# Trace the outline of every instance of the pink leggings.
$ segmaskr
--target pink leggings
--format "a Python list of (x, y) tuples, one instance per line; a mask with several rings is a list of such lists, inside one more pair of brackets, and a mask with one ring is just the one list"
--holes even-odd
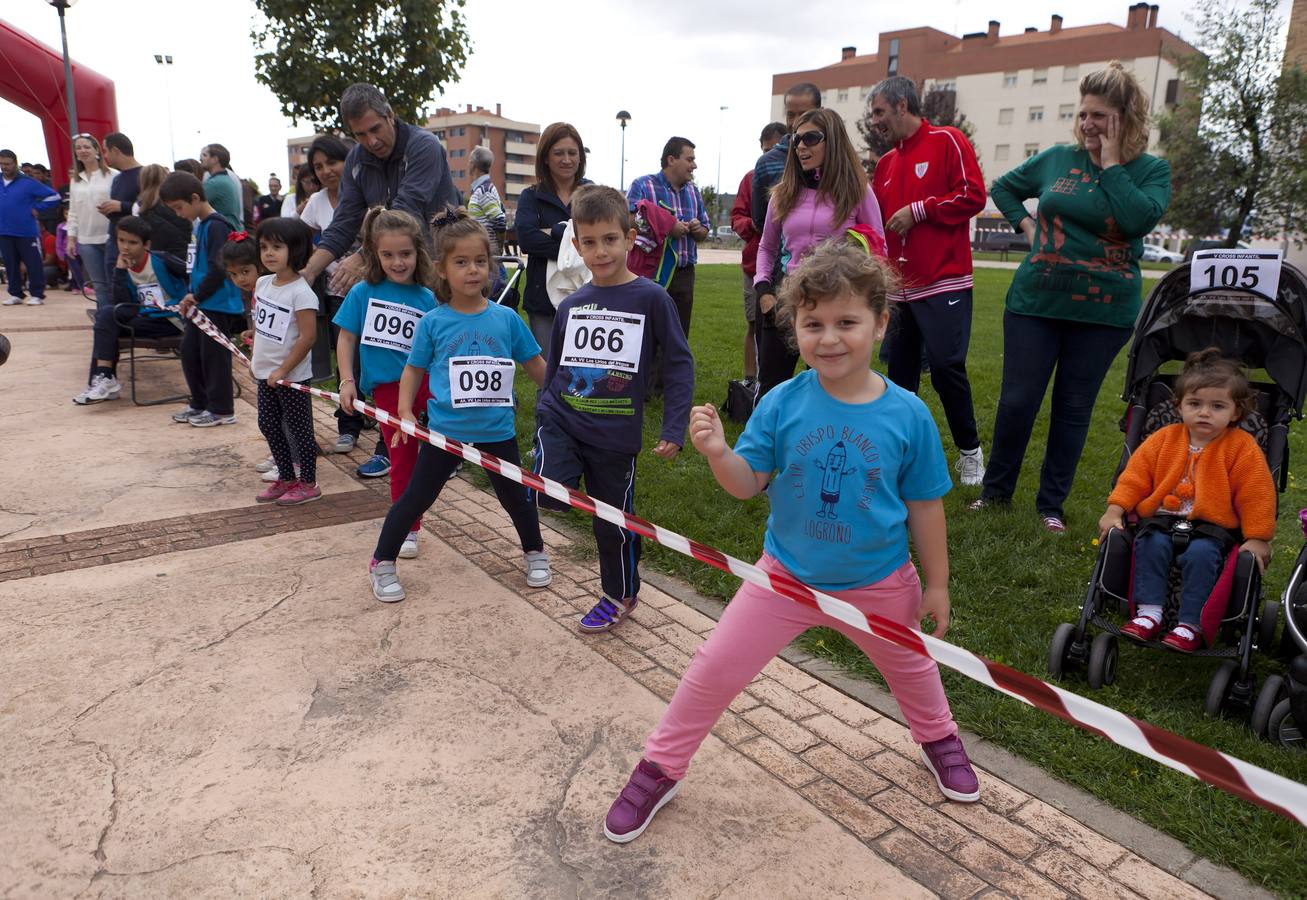
[[(882, 673), (909, 724), (913, 738), (920, 744), (948, 737), (957, 732), (935, 661), (865, 632), (747, 582), (741, 586), (708, 639), (697, 650), (664, 715), (646, 743), (645, 757), (659, 765), (670, 778), (683, 779), (695, 752), (732, 700), (790, 641), (809, 628), (823, 626), (837, 629), (856, 643)], [(862, 610), (919, 630), (921, 583), (910, 560), (881, 581), (862, 588), (830, 593)], [(766, 554), (757, 564), (768, 572), (789, 574), (778, 561)]]

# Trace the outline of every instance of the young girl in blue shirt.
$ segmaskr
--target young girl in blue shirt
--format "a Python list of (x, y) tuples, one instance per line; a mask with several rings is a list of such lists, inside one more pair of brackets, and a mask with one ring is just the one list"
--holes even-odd
[[(771, 506), (759, 567), (774, 575), (787, 575), (846, 601), (858, 608), (919, 631), (922, 618), (934, 619), (936, 637), (945, 634), (949, 621), (948, 558), (942, 497), (952, 485), (936, 426), (922, 401), (870, 369), (876, 343), (882, 339), (889, 319), (887, 296), (895, 279), (885, 262), (851, 246), (827, 242), (806, 258), (781, 287), (778, 310), (783, 320), (792, 321), (800, 355), (810, 370), (776, 387), (761, 400), (733, 451), (726, 443), (720, 418), (711, 404), (694, 408), (690, 421), (690, 437), (722, 486), (732, 495), (746, 500), (766, 488)], [(695, 752), (727, 706), (781, 649), (809, 627), (839, 629), (861, 648), (883, 673), (943, 794), (953, 801), (975, 802), (980, 787), (957, 733), (935, 661), (749, 583), (744, 583), (687, 669), (662, 719), (646, 743), (645, 754), (606, 816), (605, 834), (617, 843), (636, 839), (675, 793)], [(924, 591), (909, 553), (910, 536), (927, 579)]]

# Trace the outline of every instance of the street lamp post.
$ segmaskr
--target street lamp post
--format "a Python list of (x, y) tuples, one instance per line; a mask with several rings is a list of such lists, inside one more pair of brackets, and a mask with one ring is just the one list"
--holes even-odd
[[(168, 116), (171, 158), (174, 162), (178, 158), (176, 154), (173, 127), (173, 119), (171, 107), (171, 79), (165, 73), (166, 89), (166, 103)], [(157, 65), (171, 67), (173, 63), (173, 56), (164, 54), (154, 54), (154, 59)]]
[(625, 131), (627, 124), (631, 117), (630, 113), (625, 110), (620, 110), (616, 117), (620, 124), (621, 130), (621, 154), (619, 170), (619, 182), (622, 190), (625, 190), (626, 184), (624, 177), (625, 149)]
[(56, 8), (59, 18), (61, 34), (66, 91), (70, 131), (70, 138), (79, 132), (77, 121), (75, 94), (71, 70), (71, 64), (66, 33), (65, 14), (66, 10), (75, 4), (78, 0), (46, 0), (49, 4)]
[(723, 122), (724, 124), (724, 112), (729, 108), (726, 104), (719, 107), (719, 139), (717, 161), (717, 175), (715, 185), (716, 196), (715, 200), (714, 219), (714, 228), (718, 225), (718, 218), (720, 213), (721, 183), (722, 144), (724, 133)]

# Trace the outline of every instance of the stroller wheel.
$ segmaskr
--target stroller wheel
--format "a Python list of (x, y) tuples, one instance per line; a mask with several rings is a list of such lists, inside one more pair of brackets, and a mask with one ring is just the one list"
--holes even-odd
[(1205, 699), (1204, 710), (1207, 716), (1213, 718), (1220, 718), (1224, 708), (1230, 698), (1231, 692), (1238, 667), (1236, 661), (1230, 660), (1223, 663), (1213, 676)]
[(1116, 636), (1108, 633), (1101, 633), (1095, 637), (1091, 646), (1087, 669), (1088, 681), (1090, 687), (1096, 690), (1114, 683), (1118, 656), (1118, 642)]
[(1267, 737), (1269, 723), (1273, 710), (1281, 700), (1287, 698), (1287, 686), (1283, 678), (1278, 675), (1270, 675), (1264, 682), (1256, 700), (1250, 719), (1250, 727), (1254, 734), (1260, 737)]
[(1076, 664), (1070, 657), (1070, 650), (1075, 640), (1076, 625), (1069, 623), (1062, 623), (1056, 629), (1050, 643), (1047, 667), (1049, 674), (1055, 678), (1060, 678), (1074, 670)]
[(1280, 611), (1280, 603), (1275, 600), (1266, 600), (1263, 605), (1262, 613), (1258, 621), (1256, 637), (1257, 637), (1257, 649), (1267, 655), (1274, 654), (1274, 639)]
[(1284, 748), (1297, 753), (1307, 752), (1307, 741), (1304, 737), (1303, 724), (1296, 721), (1292, 713), (1290, 700), (1287, 698), (1280, 701), (1271, 712), (1268, 723), (1268, 739), (1279, 744)]

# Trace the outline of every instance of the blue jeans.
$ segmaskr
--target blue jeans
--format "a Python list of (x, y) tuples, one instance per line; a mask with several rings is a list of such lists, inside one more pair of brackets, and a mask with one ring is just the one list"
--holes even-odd
[(1210, 537), (1192, 536), (1186, 549), (1177, 556), (1170, 533), (1151, 529), (1138, 534), (1134, 542), (1134, 600), (1136, 604), (1164, 606), (1168, 595), (1168, 577), (1173, 559), (1179, 562), (1181, 573), (1181, 600), (1178, 622), (1198, 630), (1202, 610), (1222, 572), (1227, 555), (1220, 541)]
[(92, 283), (95, 291), (97, 307), (108, 305), (112, 306), (114, 302), (112, 288), (106, 268), (106, 244), (79, 244), (77, 250), (82, 263), (84, 280)]
[(1063, 504), (1069, 494), (1087, 436), (1095, 401), (1104, 379), (1115, 358), (1131, 336), (1132, 329), (1017, 314), (1005, 310), (1003, 377), (990, 454), (983, 483), (982, 498), (1003, 502), (1012, 500), (1031, 433), (1050, 380), (1053, 384), (1048, 437), (1041, 470), (1036, 506), (1039, 513), (1063, 518)]

